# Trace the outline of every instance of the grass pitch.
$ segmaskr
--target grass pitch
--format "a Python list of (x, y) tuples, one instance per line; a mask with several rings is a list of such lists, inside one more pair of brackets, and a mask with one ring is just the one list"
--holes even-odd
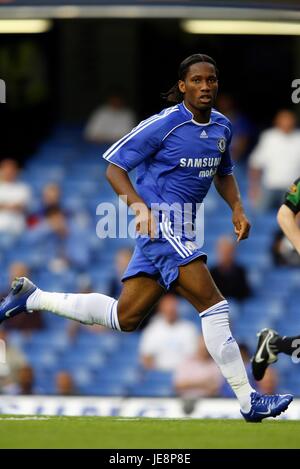
[(0, 448), (101, 448), (114, 449), (137, 448), (170, 448), (174, 449), (201, 448), (213, 449), (230, 448), (300, 448), (300, 421), (265, 421), (260, 424), (248, 424), (239, 420), (157, 419), (146, 418), (134, 419), (99, 417), (32, 417), (0, 416)]

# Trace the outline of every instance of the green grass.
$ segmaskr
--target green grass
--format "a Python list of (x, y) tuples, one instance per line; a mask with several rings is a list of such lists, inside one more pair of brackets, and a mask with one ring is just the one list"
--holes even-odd
[(261, 448), (300, 448), (300, 421), (270, 421), (259, 424), (250, 424), (237, 420), (205, 420), (171, 419), (167, 420), (146, 418), (142, 419), (129, 419), (98, 417), (49, 417), (44, 420), (25, 420), (20, 420), (9, 420), (12, 416), (1, 416), (0, 423), (0, 448), (107, 448), (111, 449), (138, 448)]

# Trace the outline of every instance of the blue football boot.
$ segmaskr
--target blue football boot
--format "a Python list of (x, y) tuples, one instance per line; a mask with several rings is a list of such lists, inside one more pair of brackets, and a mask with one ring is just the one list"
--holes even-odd
[(261, 422), (264, 418), (271, 417), (275, 417), (279, 415), (286, 410), (293, 399), (293, 396), (290, 394), (278, 395), (262, 395), (256, 392), (251, 392), (251, 410), (247, 413), (241, 412), (242, 415), (247, 422)]
[(23, 312), (27, 312), (26, 303), (28, 298), (37, 288), (30, 280), (25, 277), (21, 277), (19, 278), (15, 278), (12, 283), (11, 288), (7, 296), (1, 300), (0, 305), (0, 323), (7, 319)]

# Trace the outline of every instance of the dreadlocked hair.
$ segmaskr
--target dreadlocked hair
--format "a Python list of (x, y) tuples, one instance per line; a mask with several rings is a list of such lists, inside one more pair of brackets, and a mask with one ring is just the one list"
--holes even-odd
[[(212, 64), (215, 68), (218, 77), (218, 70), (215, 61), (210, 56), (203, 54), (193, 54), (182, 61), (179, 67), (178, 72), (178, 80), (184, 80), (186, 76), (190, 66), (196, 63), (203, 62)], [(177, 81), (166, 93), (161, 93), (161, 97), (169, 102), (176, 103), (180, 103), (183, 99), (183, 94), (179, 89)]]

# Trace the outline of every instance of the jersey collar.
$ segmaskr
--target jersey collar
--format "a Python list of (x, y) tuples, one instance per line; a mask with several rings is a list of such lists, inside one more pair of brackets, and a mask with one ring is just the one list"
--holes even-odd
[(195, 124), (199, 126), (205, 126), (211, 124), (211, 116), (209, 121), (205, 123), (198, 123), (198, 122), (194, 120), (194, 116), (192, 112), (188, 109), (184, 103), (184, 101), (182, 101), (179, 105), (179, 107), (182, 113), (186, 116)]
[(184, 101), (182, 101), (179, 105), (179, 107), (182, 113), (191, 120), (194, 118), (192, 117), (194, 117), (192, 112), (185, 106)]

